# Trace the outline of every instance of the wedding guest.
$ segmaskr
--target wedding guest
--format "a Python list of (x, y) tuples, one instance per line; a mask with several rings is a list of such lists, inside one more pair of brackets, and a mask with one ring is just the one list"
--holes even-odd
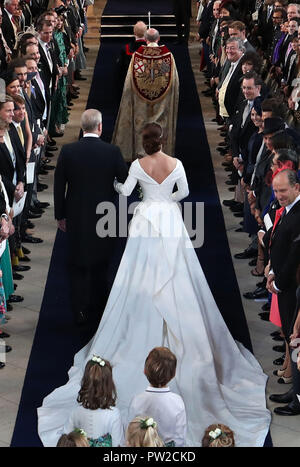
[(205, 431), (204, 436), (202, 440), (202, 447), (235, 447), (234, 433), (228, 426), (221, 424), (213, 424), (208, 427)]
[(124, 438), (120, 412), (116, 406), (116, 391), (112, 375), (112, 368), (109, 362), (97, 356), (94, 356), (87, 362), (81, 384), (81, 388), (78, 394), (77, 402), (80, 403), (71, 413), (68, 421), (64, 427), (64, 432), (69, 433), (77, 427), (81, 427), (87, 434), (88, 440), (91, 447), (112, 447), (120, 446)]
[(126, 433), (126, 446), (131, 447), (163, 447), (165, 446), (163, 442), (159, 436), (157, 430), (157, 425), (153, 418), (149, 417), (141, 416), (136, 416), (129, 424)]
[(68, 434), (63, 434), (58, 441), (57, 446), (58, 447), (90, 447), (89, 443), (87, 439), (86, 434), (82, 431), (84, 430), (77, 429)]
[(144, 373), (151, 385), (143, 392), (135, 396), (132, 401), (129, 410), (129, 420), (140, 414), (148, 414), (154, 417), (158, 424), (158, 433), (166, 445), (181, 446), (185, 446), (186, 428), (186, 415), (184, 403), (180, 396), (170, 391), (168, 384), (175, 376), (177, 361), (176, 357), (167, 347), (157, 347), (152, 349), (145, 361)]

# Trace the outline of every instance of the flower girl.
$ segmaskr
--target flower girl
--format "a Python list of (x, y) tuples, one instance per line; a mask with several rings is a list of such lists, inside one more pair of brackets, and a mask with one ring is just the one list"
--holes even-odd
[(103, 447), (120, 446), (124, 441), (124, 435), (120, 412), (115, 406), (116, 400), (116, 391), (112, 376), (112, 369), (110, 363), (106, 360), (94, 355), (87, 363), (85, 369), (77, 399), (78, 405), (71, 413), (68, 421), (64, 427), (64, 433), (69, 433), (79, 426), (86, 434), (91, 447)]
[(144, 416), (136, 416), (129, 424), (126, 433), (126, 443), (127, 447), (164, 447), (164, 444), (157, 432), (157, 425), (153, 418)]

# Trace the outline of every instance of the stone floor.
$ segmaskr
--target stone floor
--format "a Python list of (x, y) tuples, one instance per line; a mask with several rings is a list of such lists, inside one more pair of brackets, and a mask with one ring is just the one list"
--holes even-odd
[[(37, 219), (34, 235), (39, 236), (45, 241), (41, 244), (35, 245), (26, 245), (31, 251), (31, 263), (32, 269), (24, 274), (24, 279), (18, 282), (17, 293), (24, 296), (24, 302), (16, 305), (10, 314), (11, 319), (4, 329), (12, 335), (6, 342), (14, 348), (7, 356), (6, 366), (0, 373), (0, 448), (9, 446), (14, 427), (25, 374), (33, 340), (46, 281), (56, 228), (53, 213), (53, 171), (41, 181), (48, 184), (49, 188), (40, 194), (39, 200), (50, 202), (51, 206), (47, 209), (41, 219)], [(258, 313), (262, 304), (244, 300), (244, 306), (253, 344), (255, 355), (261, 364), (264, 370), (270, 377), (267, 388), (267, 394), (284, 392), (289, 389), (290, 385), (279, 385), (272, 373), (273, 368), (272, 361), (280, 355), (272, 350), (273, 341), (270, 336), (274, 326), (259, 319)], [(95, 61), (98, 50), (98, 41), (91, 38), (88, 44), (90, 50), (87, 56), (87, 68), (83, 74), (88, 79), (80, 84), (80, 98), (75, 101), (65, 133), (64, 137), (56, 139), (59, 145), (74, 141), (78, 135), (80, 115), (85, 108)], [(200, 99), (215, 170), (215, 174), (221, 201), (232, 198), (225, 184), (226, 174), (221, 164), (222, 160), (215, 149), (220, 139), (216, 124), (211, 122), (214, 114), (210, 99), (203, 97), (200, 92)], [(280, 447), (300, 447), (300, 417), (279, 417), (273, 415), (271, 430), (274, 446)], [(248, 244), (248, 240), (246, 234), (234, 232), (238, 225), (237, 219), (233, 216), (228, 208), (224, 208), (224, 217), (230, 246), (232, 254), (243, 251)], [(241, 292), (254, 290), (256, 281), (250, 274), (250, 269), (246, 260), (233, 260)], [(197, 85), (199, 92), (205, 88), (203, 74), (199, 72), (199, 44), (195, 42), (190, 44), (190, 55)], [(104, 6), (106, 0), (96, 0), (97, 12)], [(268, 402), (268, 406), (271, 410), (275, 404)], [(57, 159), (55, 155), (53, 162)]]

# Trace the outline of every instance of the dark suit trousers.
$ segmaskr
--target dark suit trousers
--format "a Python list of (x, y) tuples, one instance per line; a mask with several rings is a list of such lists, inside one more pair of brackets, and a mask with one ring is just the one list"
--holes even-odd
[(108, 261), (103, 261), (91, 266), (81, 266), (69, 263), (71, 300), (72, 311), (75, 316), (81, 311), (89, 316), (92, 321), (100, 320), (108, 298), (108, 285), (107, 281)]

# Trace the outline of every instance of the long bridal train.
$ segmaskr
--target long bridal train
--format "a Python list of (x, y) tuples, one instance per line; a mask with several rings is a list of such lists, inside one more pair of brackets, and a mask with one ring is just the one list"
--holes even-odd
[[(182, 220), (181, 214), (176, 202), (185, 197), (188, 191), (185, 173), (180, 160), (168, 177), (160, 184), (150, 177), (136, 160), (131, 167), (129, 176), (124, 185), (117, 184), (118, 191), (126, 195), (130, 194), (138, 181), (142, 187), (144, 199), (137, 207), (129, 229), (129, 238), (99, 327), (93, 339), (75, 355), (73, 367), (69, 370), (69, 382), (54, 391), (44, 399), (42, 407), (38, 409), (40, 438), (45, 446), (55, 446), (71, 411), (77, 404), (76, 400), (86, 362), (95, 354), (109, 360), (113, 366), (113, 374), (118, 396), (118, 406), (122, 414), (124, 425), (128, 423), (128, 407), (133, 396), (143, 391), (148, 384), (143, 372), (145, 358), (152, 348), (158, 346), (168, 346), (177, 357), (178, 362), (176, 376), (170, 386), (173, 391), (181, 395), (186, 406), (188, 427), (187, 436), (187, 446), (199, 446), (207, 425), (218, 422), (226, 424), (235, 432), (236, 446), (263, 446), (269, 428), (270, 414), (266, 407), (265, 388), (267, 377), (252, 354), (232, 338), (214, 300)], [(170, 236), (170, 218), (177, 233)], [(179, 191), (171, 194), (176, 182)]]

